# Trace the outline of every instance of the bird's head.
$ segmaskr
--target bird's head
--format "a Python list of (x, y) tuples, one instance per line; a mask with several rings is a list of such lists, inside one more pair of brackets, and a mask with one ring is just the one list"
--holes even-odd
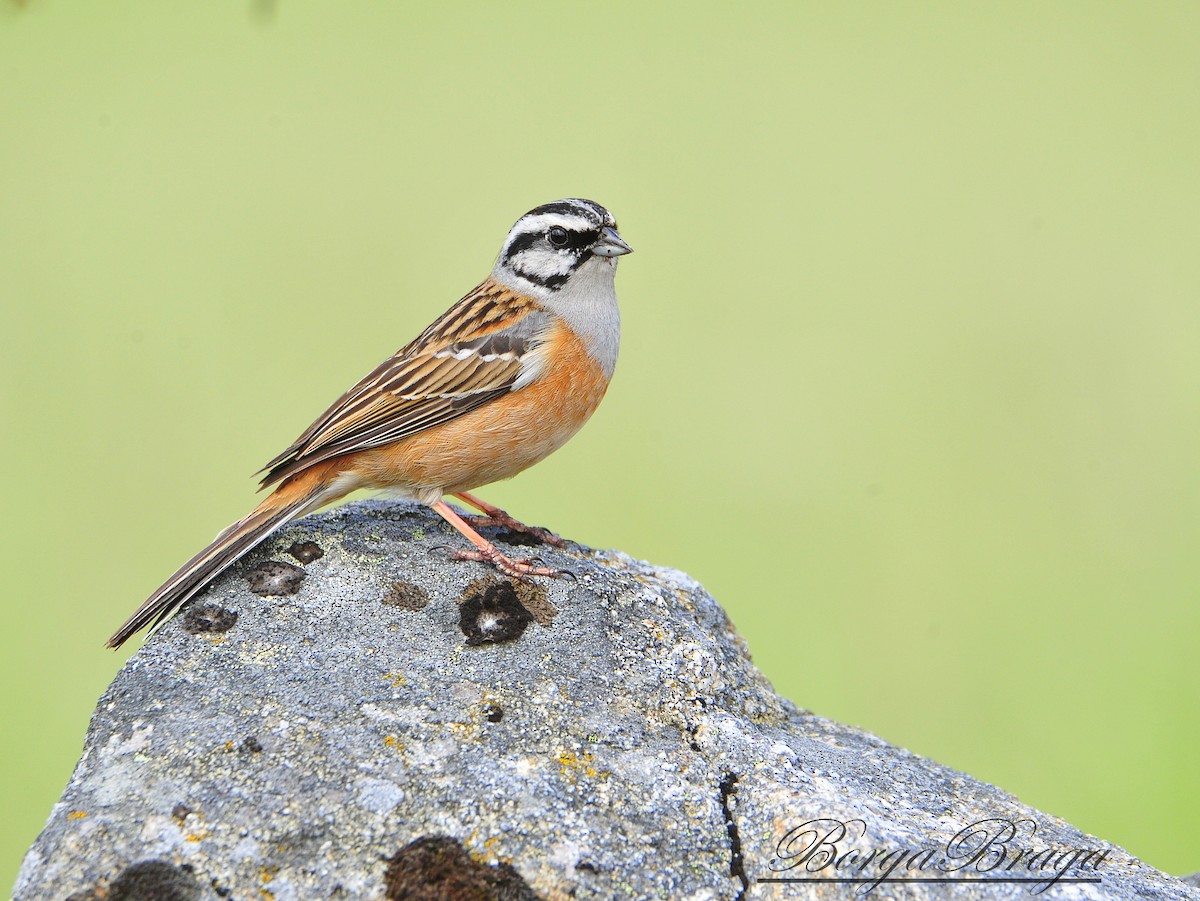
[(578, 274), (611, 278), (619, 256), (632, 252), (632, 248), (619, 236), (615, 219), (605, 208), (590, 200), (571, 198), (542, 205), (528, 212), (515, 223), (509, 233), (494, 269), (494, 276), (503, 283), (536, 296), (547, 297), (561, 290)]

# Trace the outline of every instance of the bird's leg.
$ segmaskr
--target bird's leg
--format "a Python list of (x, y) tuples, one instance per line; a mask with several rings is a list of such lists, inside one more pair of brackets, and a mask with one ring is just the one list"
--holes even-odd
[(465, 517), (472, 526), (500, 526), (521, 534), (529, 535), (541, 542), (556, 547), (565, 547), (565, 540), (548, 530), (540, 527), (526, 525), (512, 517), (506, 512), (467, 492), (460, 492), (452, 495), (480, 511), (485, 515)]
[(471, 561), (488, 562), (506, 575), (519, 578), (535, 576), (557, 577), (564, 574), (558, 570), (536, 565), (529, 558), (509, 558), (479, 534), (456, 512), (441, 499), (430, 507), (463, 535), (476, 547), (477, 551), (452, 551), (452, 559)]

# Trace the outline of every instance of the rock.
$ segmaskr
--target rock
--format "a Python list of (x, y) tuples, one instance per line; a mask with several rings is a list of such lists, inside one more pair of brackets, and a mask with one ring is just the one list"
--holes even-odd
[[(17, 900), (334, 899), (796, 898), (800, 897), (1021, 898), (1046, 890), (1071, 898), (1200, 899), (1199, 891), (989, 785), (801, 709), (775, 695), (719, 605), (687, 576), (608, 551), (536, 548), (547, 564), (569, 568), (576, 579), (515, 585), (446, 556), (460, 539), (423, 507), (361, 502), (297, 522), (221, 579), (187, 613), (172, 620), (127, 663), (97, 706), (77, 769), (24, 862), (14, 894)], [(282, 596), (259, 597), (245, 579), (248, 572), (280, 577)], [(877, 884), (881, 877), (936, 881)]]

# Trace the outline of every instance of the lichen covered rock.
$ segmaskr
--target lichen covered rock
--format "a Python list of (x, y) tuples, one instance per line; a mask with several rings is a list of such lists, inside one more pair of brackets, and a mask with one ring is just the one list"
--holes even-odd
[[(1200, 893), (990, 786), (803, 710), (774, 695), (719, 605), (690, 578), (607, 551), (535, 548), (548, 564), (573, 571), (574, 580), (513, 584), (474, 564), (451, 563), (443, 549), (457, 539), (423, 507), (363, 502), (297, 522), (220, 580), (133, 656), (98, 704), (76, 772), (26, 859), (14, 894), (18, 901), (193, 899), (649, 898), (690, 899), (852, 897), (855, 891), (907, 897), (1025, 897), (1063, 870), (1052, 891), (1088, 898), (1198, 898)], [(1027, 879), (969, 885), (948, 879)], [(874, 883), (882, 876), (939, 881)], [(851, 879), (851, 883), (769, 881)]]

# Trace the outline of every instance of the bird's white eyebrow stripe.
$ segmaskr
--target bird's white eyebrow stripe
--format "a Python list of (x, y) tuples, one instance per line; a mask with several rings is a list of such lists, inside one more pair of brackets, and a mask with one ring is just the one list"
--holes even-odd
[(532, 217), (528, 217), (521, 221), (522, 226), (516, 233), (540, 232), (557, 225), (571, 230), (582, 231), (598, 230), (602, 225), (589, 217), (578, 214), (544, 213)]
[(584, 217), (575, 217), (549, 213), (525, 219), (520, 228), (514, 227), (505, 243), (501, 253), (501, 260), (509, 261), (519, 254), (536, 246), (542, 235), (555, 226), (559, 226), (576, 235), (600, 234), (602, 227)]

